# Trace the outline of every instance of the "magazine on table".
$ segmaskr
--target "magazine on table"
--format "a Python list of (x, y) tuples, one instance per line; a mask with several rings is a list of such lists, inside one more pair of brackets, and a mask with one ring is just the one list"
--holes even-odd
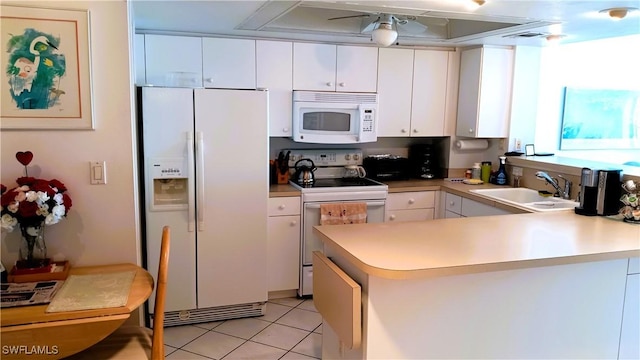
[(62, 280), (49, 280), (47, 281), (43, 281), (19, 283), (3, 283), (0, 285), (1, 289), (0, 296), (1, 301), (0, 306), (2, 308), (31, 305), (45, 304), (49, 303), (64, 281)]

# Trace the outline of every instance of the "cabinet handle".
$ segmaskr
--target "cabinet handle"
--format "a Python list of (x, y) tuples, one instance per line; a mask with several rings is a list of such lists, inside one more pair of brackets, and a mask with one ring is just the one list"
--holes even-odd
[(341, 87), (345, 87), (346, 85), (346, 83), (344, 82), (340, 82), (339, 85)]
[(469, 130), (469, 133), (473, 133), (474, 131), (471, 127)]
[(409, 205), (410, 204), (414, 204), (415, 202), (416, 201), (412, 198), (408, 200)]
[(210, 77), (212, 78), (206, 78), (205, 81), (209, 83), (213, 83), (214, 82), (214, 78)]
[(294, 226), (297, 225), (297, 221), (293, 220), (295, 221), (291, 221), (290, 226)]
[(333, 85), (333, 83), (332, 82), (328, 82), (325, 84), (329, 87), (332, 87)]
[(396, 219), (396, 215), (392, 214), (393, 215), (390, 215), (389, 219), (392, 221)]
[(448, 204), (452, 207), (455, 206), (455, 202), (453, 201), (452, 201)]
[(402, 134), (403, 133), (406, 133), (408, 131), (405, 129), (401, 129)]
[(285, 209), (285, 205), (284, 204), (280, 204), (282, 205), (279, 205), (278, 209), (282, 210)]
[(282, 129), (284, 133), (285, 132), (288, 132), (289, 130), (289, 128), (286, 128), (286, 127)]
[(414, 133), (418, 133), (418, 130), (417, 129), (413, 129), (413, 131)]

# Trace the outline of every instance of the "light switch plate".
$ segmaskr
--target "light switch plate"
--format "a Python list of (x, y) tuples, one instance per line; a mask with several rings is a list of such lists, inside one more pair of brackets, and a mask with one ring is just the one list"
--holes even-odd
[(106, 184), (106, 161), (99, 161), (97, 162), (90, 162), (90, 183), (94, 185), (102, 184)]

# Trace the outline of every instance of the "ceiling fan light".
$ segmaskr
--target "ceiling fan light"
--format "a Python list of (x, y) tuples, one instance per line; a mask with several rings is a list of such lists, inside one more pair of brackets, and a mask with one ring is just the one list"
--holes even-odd
[(619, 20), (622, 19), (627, 16), (629, 12), (637, 11), (638, 9), (637, 8), (629, 7), (618, 7), (616, 8), (612, 8), (601, 10), (598, 12), (608, 14), (609, 17), (615, 20)]
[(390, 24), (386, 24), (382, 23), (376, 29), (372, 31), (372, 40), (377, 44), (384, 47), (389, 46), (393, 44), (397, 38), (397, 33)]

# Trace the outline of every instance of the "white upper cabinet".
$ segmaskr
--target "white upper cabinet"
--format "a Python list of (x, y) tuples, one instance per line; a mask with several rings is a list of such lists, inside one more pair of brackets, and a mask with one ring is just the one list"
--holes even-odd
[(447, 95), (449, 52), (445, 51), (421, 50), (415, 50), (414, 56), (413, 79), (413, 88), (411, 114), (411, 136), (444, 136), (445, 120), (445, 111), (447, 99)]
[(144, 59), (146, 72), (146, 84), (161, 86), (202, 87), (202, 41), (200, 37), (171, 36), (167, 35), (144, 35), (145, 39), (144, 43), (145, 53)]
[(449, 68), (449, 51), (397, 49), (380, 48), (379, 53), (378, 84), (379, 102), (379, 111), (378, 136), (387, 137), (423, 137), (444, 136)]
[(293, 72), (292, 57), (293, 47), (291, 42), (256, 40), (257, 88), (265, 88), (269, 90), (269, 136), (286, 137), (292, 135), (292, 94)]
[(510, 113), (511, 95), (513, 72), (514, 50), (507, 48), (480, 47), (461, 51), (459, 88), (456, 136), (487, 138), (494, 138), (507, 137)]
[(337, 47), (337, 54), (336, 87), (336, 91), (355, 92), (376, 92), (377, 85), (378, 47), (339, 46), (338, 46)]
[(134, 62), (135, 80), (135, 84), (139, 86), (143, 86), (146, 82), (145, 67), (145, 36), (142, 34), (135, 34), (134, 39)]
[(378, 137), (404, 137), (409, 135), (411, 120), (412, 82), (413, 80), (413, 64), (414, 50), (408, 49), (401, 49), (379, 48), (379, 55), (378, 78)]
[(203, 83), (205, 88), (221, 88), (252, 89), (256, 89), (256, 41), (245, 39), (213, 38), (202, 38), (202, 61)]
[(376, 92), (377, 60), (378, 49), (373, 47), (339, 46), (328, 44), (293, 43), (293, 86), (294, 90), (357, 92)]

